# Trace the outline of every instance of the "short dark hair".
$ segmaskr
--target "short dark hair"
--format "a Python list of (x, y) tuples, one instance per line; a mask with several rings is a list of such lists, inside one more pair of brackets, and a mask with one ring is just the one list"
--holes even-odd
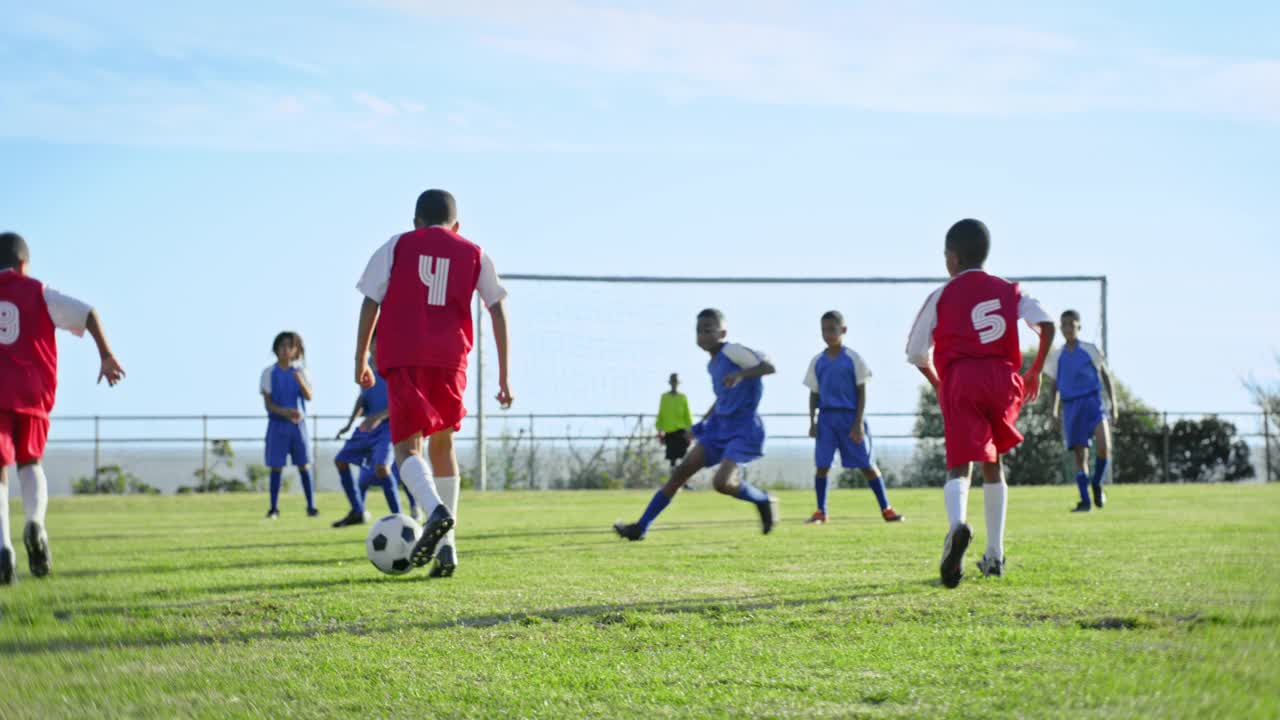
[(415, 218), (426, 226), (451, 225), (457, 220), (456, 202), (452, 194), (444, 190), (436, 189), (430, 189), (425, 191), (418, 197), (415, 208)]
[(12, 269), (17, 268), (29, 260), (29, 249), (22, 236), (14, 232), (0, 233), (0, 269)]
[(987, 226), (981, 221), (974, 219), (964, 219), (955, 223), (947, 232), (945, 249), (955, 254), (961, 265), (968, 268), (979, 267), (986, 261), (990, 247), (990, 236)]
[(723, 324), (725, 320), (725, 316), (723, 312), (714, 308), (706, 308), (699, 312), (697, 316), (697, 320), (710, 319), (714, 319), (719, 323)]
[(845, 322), (844, 318), (841, 312), (836, 310), (830, 310), (823, 314), (820, 319), (821, 321), (834, 320), (842, 326), (844, 326)]
[(1081, 317), (1079, 312), (1073, 309), (1068, 309), (1063, 311), (1059, 319), (1063, 321), (1070, 319), (1078, 323), (1081, 322)]
[(300, 334), (292, 331), (282, 331), (275, 336), (272, 345), (272, 354), (276, 353), (281, 344), (290, 340), (298, 347), (300, 357), (305, 357), (305, 348)]

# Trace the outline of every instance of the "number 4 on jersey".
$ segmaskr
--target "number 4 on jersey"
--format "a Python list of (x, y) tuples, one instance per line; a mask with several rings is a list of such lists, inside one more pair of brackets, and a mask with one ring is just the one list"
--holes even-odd
[(982, 344), (989, 344), (998, 340), (1004, 336), (1007, 330), (1007, 324), (1004, 318), (998, 314), (1001, 308), (1000, 299), (993, 299), (977, 304), (973, 309), (971, 315), (974, 328), (979, 334), (979, 339)]
[(450, 262), (449, 258), (436, 258), (426, 255), (421, 255), (419, 259), (419, 275), (423, 283), (428, 289), (428, 305), (437, 306), (442, 306), (446, 304), (448, 277)]

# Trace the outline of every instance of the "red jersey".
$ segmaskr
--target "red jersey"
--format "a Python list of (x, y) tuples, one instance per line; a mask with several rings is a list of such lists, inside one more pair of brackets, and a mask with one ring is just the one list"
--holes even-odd
[(57, 351), (55, 335), (55, 324), (46, 301), (45, 288), (42, 282), (13, 271), (0, 271), (0, 410), (32, 415), (46, 418), (54, 405), (57, 382)]
[(432, 367), (465, 370), (473, 341), (472, 297), (481, 276), (482, 252), (478, 246), (442, 227), (428, 227), (393, 237), (371, 260), (359, 287), (366, 296), (382, 303), (377, 336), (377, 364), (381, 374), (399, 367)]
[(912, 330), (907, 350), (910, 362), (921, 366), (928, 365), (932, 349), (932, 360), (941, 378), (945, 377), (948, 368), (956, 361), (966, 359), (984, 359), (1004, 363), (1016, 371), (1022, 367), (1022, 356), (1017, 323), (1020, 318), (1032, 323), (1049, 322), (1050, 318), (1035, 300), (1022, 294), (1017, 284), (979, 270), (971, 270), (959, 274), (929, 297), (921, 311)]

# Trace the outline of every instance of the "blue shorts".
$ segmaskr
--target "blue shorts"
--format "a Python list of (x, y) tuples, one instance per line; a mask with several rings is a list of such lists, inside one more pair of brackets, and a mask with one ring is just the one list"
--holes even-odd
[(1100, 392), (1092, 394), (1062, 402), (1062, 422), (1065, 445), (1067, 449), (1089, 446), (1094, 437), (1095, 430), (1106, 417)]
[(722, 416), (714, 415), (706, 421), (695, 424), (690, 430), (704, 451), (704, 467), (712, 467), (727, 459), (741, 465), (762, 457), (765, 438), (764, 426), (759, 416), (753, 412), (750, 416)]
[(369, 433), (357, 429), (335, 456), (335, 461), (371, 468), (381, 465), (390, 466), (393, 455), (393, 449), (389, 423), (384, 421)]
[(849, 469), (861, 469), (873, 467), (873, 447), (868, 423), (863, 422), (864, 438), (863, 443), (856, 443), (849, 436), (857, 414), (848, 410), (820, 410), (817, 422), (817, 435), (815, 447), (815, 468), (831, 468), (835, 452), (839, 450), (842, 467)]
[[(287, 465), (306, 465), (310, 463), (306, 434), (305, 422), (296, 424), (289, 421), (271, 419), (268, 425), (265, 441), (265, 465), (270, 468), (281, 468)], [(292, 459), (291, 463), (287, 461), (288, 457)]]

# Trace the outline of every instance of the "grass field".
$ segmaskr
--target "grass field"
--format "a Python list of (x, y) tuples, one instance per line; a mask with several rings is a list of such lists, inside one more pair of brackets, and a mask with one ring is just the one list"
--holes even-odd
[[(262, 496), (54, 499), (50, 513), (55, 575), (42, 581), (28, 577), (21, 549), (19, 584), (0, 590), (0, 718), (153, 716), (638, 717), (1280, 717), (1280, 486), (1116, 486), (1106, 511), (1070, 516), (1073, 488), (1013, 488), (1007, 536), (1009, 572), (1004, 579), (968, 579), (954, 592), (939, 586), (936, 569), (945, 523), (940, 490), (892, 492), (906, 524), (881, 523), (868, 490), (833, 493), (833, 524), (807, 528), (810, 493), (782, 493), (783, 526), (763, 538), (751, 506), (701, 490), (679, 496), (643, 543), (623, 544), (608, 529), (614, 518), (638, 516), (648, 492), (467, 494), (460, 514), (460, 574), (449, 580), (380, 576), (364, 558), (364, 528), (328, 529), (344, 503), (339, 495), (322, 496), (323, 521), (304, 518), (299, 497), (288, 497), (279, 523), (265, 522)], [(978, 535), (969, 568), (985, 542), (981, 491), (974, 490), (969, 513)]]

